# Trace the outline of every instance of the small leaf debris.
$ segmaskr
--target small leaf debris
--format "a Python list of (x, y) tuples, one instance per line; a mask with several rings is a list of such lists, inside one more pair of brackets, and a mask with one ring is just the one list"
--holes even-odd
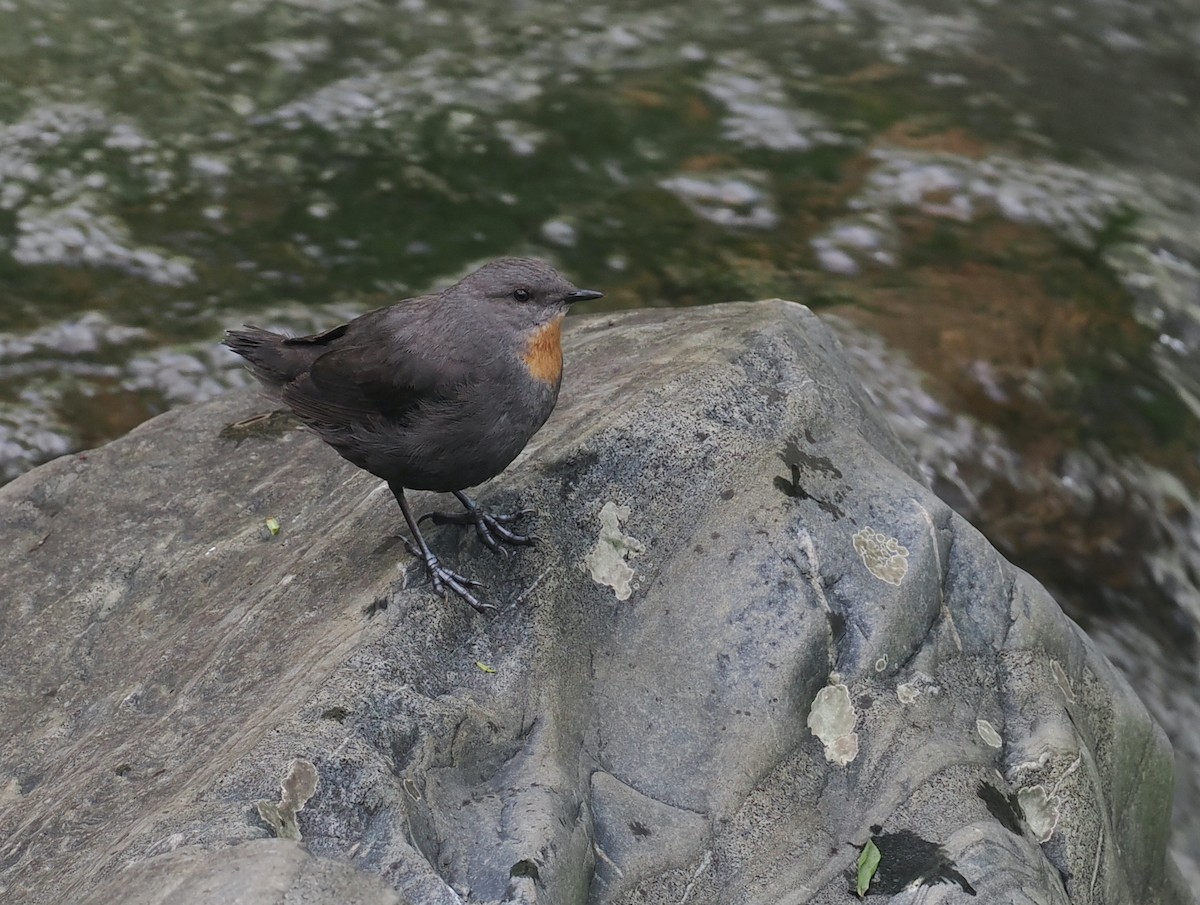
[(279, 534), (281, 529), (279, 521), (275, 517), (270, 517), (265, 520), (265, 527), (272, 537)]
[(878, 868), (881, 857), (880, 851), (872, 839), (869, 839), (860, 853), (857, 864), (857, 880), (856, 891), (859, 898), (865, 897), (868, 888)]
[(477, 660), (474, 664), (478, 669), (485, 673), (494, 674), (498, 671), (489, 665)]

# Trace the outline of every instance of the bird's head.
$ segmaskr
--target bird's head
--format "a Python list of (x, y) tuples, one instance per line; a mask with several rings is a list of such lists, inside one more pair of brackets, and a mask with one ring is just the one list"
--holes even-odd
[(574, 303), (602, 298), (603, 292), (577, 288), (549, 264), (536, 258), (503, 258), (486, 264), (462, 279), (448, 292), (487, 301), (492, 309), (501, 309), (505, 320), (534, 326), (556, 320), (565, 314), (568, 307)]

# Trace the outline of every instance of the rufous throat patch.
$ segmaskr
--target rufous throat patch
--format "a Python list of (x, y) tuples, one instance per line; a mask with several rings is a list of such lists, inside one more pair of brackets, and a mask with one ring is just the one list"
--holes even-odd
[(564, 317), (560, 315), (532, 335), (522, 358), (534, 378), (554, 385), (561, 379), (563, 359), (561, 344), (561, 328)]

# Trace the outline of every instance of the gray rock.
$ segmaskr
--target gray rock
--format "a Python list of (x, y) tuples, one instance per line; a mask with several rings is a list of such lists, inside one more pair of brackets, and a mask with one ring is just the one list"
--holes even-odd
[(343, 862), (314, 857), (292, 841), (259, 839), (234, 846), (206, 851), (185, 848), (135, 863), (110, 877), (82, 905), (238, 905), (269, 902), (281, 905), (407, 905), (382, 880)]
[[(535, 507), (541, 544), (503, 561), (453, 525), (430, 532), (449, 564), (483, 580), (502, 613), (490, 619), (434, 595), (396, 537), (402, 520), (384, 486), (284, 420), (263, 421), (260, 432), (221, 430), (271, 406), (249, 390), (163, 415), (107, 447), (47, 464), (0, 490), (0, 567), (7, 579), (0, 619), (0, 893), (5, 902), (154, 901), (154, 887), (228, 889), (228, 902), (319, 902), (404, 902), (847, 903), (859, 850), (874, 835), (884, 853), (876, 890), (940, 878), (944, 884), (894, 900), (1000, 902), (1182, 903), (1188, 900), (1166, 852), (1172, 776), (1170, 746), (1125, 682), (1036, 582), (1009, 564), (921, 483), (915, 467), (849, 374), (835, 339), (805, 308), (780, 301), (572, 320), (560, 409), (510, 470), (479, 493), (492, 508)], [(295, 761), (314, 764), (319, 781), (289, 793)], [(278, 800), (293, 816), (267, 824), (256, 804)], [(304, 842), (267, 841), (275, 825)], [(422, 511), (447, 500), (417, 494)]]

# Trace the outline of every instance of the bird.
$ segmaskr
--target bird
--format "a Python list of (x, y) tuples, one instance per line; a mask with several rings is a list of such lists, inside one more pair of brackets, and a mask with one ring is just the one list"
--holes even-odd
[[(421, 522), (473, 524), (480, 540), (493, 551), (508, 553), (501, 545), (530, 545), (535, 539), (507, 527), (532, 511), (492, 515), (464, 492), (503, 472), (547, 420), (557, 402), (562, 376), (561, 326), (570, 305), (604, 297), (601, 291), (577, 288), (549, 264), (536, 258), (512, 257), (491, 261), (443, 290), (399, 301), (314, 335), (291, 336), (248, 325), (227, 332), (222, 343), (245, 360), (251, 373), (278, 396), (298, 418), (346, 460), (387, 482), (413, 538), (404, 540), (408, 552), (423, 562), (435, 592), (444, 597), (448, 589), (481, 614), (496, 610), (474, 594), (482, 584), (444, 566), (422, 535)], [(454, 494), (464, 512), (432, 512), (415, 519), (404, 491), (421, 490)]]

